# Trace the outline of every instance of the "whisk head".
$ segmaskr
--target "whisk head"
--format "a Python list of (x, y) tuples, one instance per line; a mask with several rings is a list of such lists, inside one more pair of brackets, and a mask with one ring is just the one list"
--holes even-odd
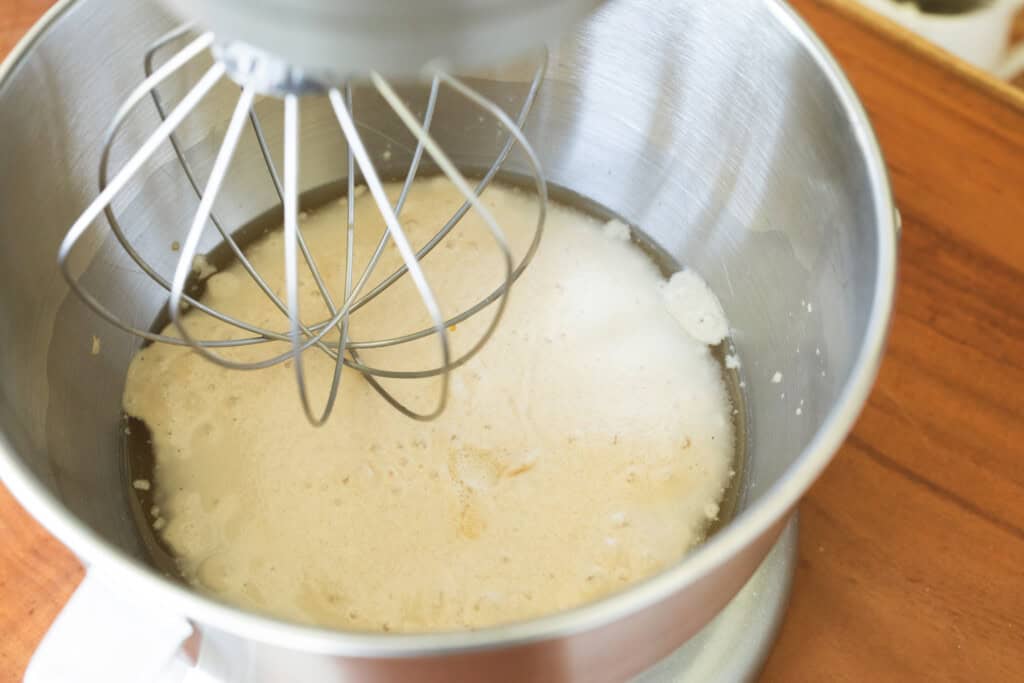
[[(345, 368), (360, 373), (387, 402), (411, 418), (429, 420), (442, 413), (448, 396), (449, 374), (480, 350), (498, 325), (511, 287), (535, 253), (543, 230), (547, 191), (540, 164), (521, 130), (542, 83), (547, 57), (536, 67), (522, 105), (514, 118), (467, 83), (435, 67), (424, 73), (431, 87), (424, 112), (419, 118), (382, 74), (370, 70), (363, 83), (374, 89), (417, 142), (397, 200), (391, 201), (353, 115), (353, 81), (331, 86), (305, 76), (301, 70), (284, 67), (278, 58), (240, 43), (220, 46), (211, 32), (196, 33), (191, 25), (183, 25), (151, 44), (144, 57), (145, 77), (116, 112), (105, 138), (99, 165), (99, 194), (66, 233), (58, 254), (59, 267), (72, 288), (92, 310), (117, 327), (149, 341), (188, 346), (214, 363), (239, 370), (254, 370), (292, 361), (303, 409), (311, 424), (321, 425), (334, 409)], [(347, 250), (341, 295), (332, 292), (302, 234), (299, 218), (300, 109), (309, 94), (325, 95), (347, 146), (347, 222), (343, 232)], [(111, 203), (163, 144), (169, 143), (199, 204), (181, 241), (174, 271), (165, 275), (134, 246)], [(279, 295), (257, 270), (213, 208), (228, 175), (242, 132), (250, 127), (282, 207), (284, 256), (284, 296)], [(137, 327), (85, 289), (68, 264), (74, 248), (103, 213), (114, 237), (141, 272), (168, 293), (167, 311), (176, 336)], [(446, 315), (422, 267), (422, 259), (450, 234), (470, 211), (477, 213), (502, 261), (501, 283), (458, 312)], [(205, 232), (214, 229), (243, 269), (283, 316), (280, 329), (258, 324), (216, 309), (189, 294), (194, 267)], [(505, 132), (504, 144), (484, 175), (472, 185), (429, 132), (442, 88), (464, 98)], [(526, 160), (538, 198), (538, 215), (525, 253), (517, 261), (502, 229), (480, 197), (517, 145)], [(175, 132), (219, 82), (231, 78), (241, 89), (209, 175), (201, 184)], [(461, 194), (465, 201), (423, 245), (415, 248), (402, 224), (401, 213), (425, 155)], [(403, 278), (412, 283), (430, 323), (402, 334), (374, 339), (353, 339), (350, 334), (350, 318)], [(357, 273), (353, 265), (356, 177), (360, 176), (386, 227), (368, 263)], [(160, 124), (111, 178), (110, 153), (130, 113), (149, 98), (159, 114)], [(373, 365), (364, 358), (367, 349), (395, 348), (422, 340), (434, 340), (439, 361), (431, 367), (412, 369)], [(264, 93), (277, 96), (283, 109), (283, 161), (280, 174), (253, 102)], [(429, 410), (416, 410), (380, 383), (382, 379), (420, 379), (430, 377), (441, 380), (437, 399)], [(176, 105), (168, 108), (157, 90), (161, 84), (206, 53), (213, 56), (212, 63)], [(333, 360), (333, 375), (323, 406), (313, 406), (302, 360), (306, 352), (324, 353)], [(481, 336), (464, 351), (454, 354), (448, 330), (489, 308), (494, 311)], [(193, 310), (245, 333), (237, 338), (200, 338), (184, 323), (185, 310)], [(307, 269), (329, 315), (316, 319), (304, 318), (299, 304), (300, 269)], [(227, 349), (287, 343), (287, 349), (256, 360), (238, 360)], [(386, 248), (397, 250), (403, 264), (370, 286), (375, 270)], [(156, 67), (156, 54), (183, 41), (185, 45)]]

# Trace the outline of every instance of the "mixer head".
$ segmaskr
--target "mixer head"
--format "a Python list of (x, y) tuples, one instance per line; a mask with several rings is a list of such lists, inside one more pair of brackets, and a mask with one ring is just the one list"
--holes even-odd
[[(499, 322), (510, 289), (536, 251), (544, 224), (547, 190), (538, 159), (521, 131), (543, 79), (546, 58), (537, 66), (519, 112), (514, 118), (440, 65), (481, 66), (517, 53), (586, 12), (594, 0), (534, 0), (528, 3), (493, 0), (433, 0), (418, 2), (267, 0), (263, 2), (167, 0), (175, 9), (189, 13), (216, 31), (197, 31), (188, 23), (157, 40), (144, 55), (145, 77), (115, 114), (105, 139), (99, 167), (100, 193), (69, 229), (57, 257), (68, 284), (96, 313), (119, 328), (153, 342), (187, 345), (216, 364), (242, 370), (260, 369), (292, 360), (304, 412), (313, 425), (323, 424), (333, 410), (345, 367), (358, 371), (385, 400), (412, 419), (432, 419), (444, 410), (450, 372), (481, 350)], [(344, 232), (348, 251), (342, 296), (335, 298), (306, 245), (299, 224), (299, 116), (304, 96), (327, 96), (347, 148), (348, 221)], [(132, 244), (113, 209), (112, 201), (165, 142), (170, 144), (199, 202), (192, 222), (180, 241), (180, 258), (169, 277), (159, 272)], [(245, 126), (251, 127), (283, 209), (285, 296), (280, 298), (259, 274), (213, 209)], [(127, 323), (83, 287), (68, 267), (72, 250), (103, 212), (116, 239), (141, 271), (168, 292), (168, 312), (178, 336), (158, 333)], [(477, 212), (503, 259), (502, 283), (456, 314), (446, 318), (419, 262), (452, 232), (470, 210)], [(241, 265), (288, 322), (274, 330), (218, 311), (186, 293), (201, 239), (211, 225)], [(429, 133), (440, 89), (456, 93), (493, 120), (508, 137), (483, 178), (472, 185)], [(418, 141), (398, 199), (390, 201), (353, 116), (353, 86), (369, 83)], [(516, 144), (525, 156), (539, 200), (537, 221), (527, 251), (516, 263), (502, 230), (480, 198)], [(225, 77), (242, 88), (208, 179), (200, 183), (174, 132)], [(425, 244), (415, 250), (402, 226), (401, 211), (425, 153), (463, 196), (465, 201)], [(403, 277), (410, 279), (432, 324), (403, 334), (382, 339), (354, 340), (349, 335), (350, 317)], [(387, 228), (362, 273), (353, 273), (354, 197), (359, 173)], [(145, 99), (151, 99), (162, 121), (115, 175), (108, 179), (111, 150), (128, 115)], [(432, 337), (441, 358), (437, 366), (412, 370), (372, 366), (359, 355), (362, 350), (393, 347)], [(283, 173), (279, 174), (253, 103), (259, 94), (279, 97), (283, 111)], [(440, 392), (432, 410), (416, 411), (383, 386), (379, 378), (415, 379), (438, 376)], [(310, 399), (302, 361), (305, 351), (315, 350), (331, 356), (334, 372), (324, 407), (315, 411)], [(157, 87), (205, 53), (212, 55), (212, 64), (173, 108), (166, 108)], [(478, 340), (463, 354), (453, 357), (448, 329), (493, 306), (493, 317)], [(242, 338), (196, 339), (182, 322), (187, 307), (246, 332)], [(305, 320), (299, 308), (299, 254), (330, 313), (325, 319)], [(383, 73), (402, 79), (428, 79), (430, 96), (421, 120), (403, 100)], [(288, 350), (257, 361), (243, 362), (226, 356), (223, 349), (286, 341)], [(389, 243), (400, 254), (403, 264), (366, 291), (375, 266)], [(155, 55), (171, 45), (185, 45), (155, 68)]]
[(450, 73), (501, 64), (560, 35), (597, 5), (601, 0), (163, 0), (164, 4), (184, 19), (196, 22), (218, 35), (218, 41), (228, 52), (258, 47), (300, 78), (339, 86), (354, 76), (364, 75), (374, 71), (395, 78), (418, 76), (425, 69), (439, 68)]

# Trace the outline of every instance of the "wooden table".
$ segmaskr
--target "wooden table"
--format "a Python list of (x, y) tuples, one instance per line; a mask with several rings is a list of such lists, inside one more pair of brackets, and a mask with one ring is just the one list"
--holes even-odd
[[(762, 676), (764, 681), (1007, 681), (1024, 679), (1024, 94), (994, 82), (842, 0), (798, 0), (793, 3), (823, 37), (843, 65), (866, 106), (881, 141), (904, 222), (898, 301), (888, 351), (877, 386), (856, 428), (833, 463), (802, 503), (799, 561), (791, 606), (779, 641)], [(0, 681), (17, 680), (38, 640), (82, 575), (71, 554), (30, 519), (0, 486)], [(0, 0), (0, 55), (5, 54), (51, 0)]]

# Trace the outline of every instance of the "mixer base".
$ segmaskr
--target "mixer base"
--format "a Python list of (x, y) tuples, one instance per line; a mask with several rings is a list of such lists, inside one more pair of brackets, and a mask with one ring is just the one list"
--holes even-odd
[(795, 513), (774, 547), (748, 582), (719, 615), (683, 646), (656, 665), (635, 678), (633, 683), (692, 683), (712, 681), (716, 683), (739, 683), (755, 680), (776, 638), (784, 617), (797, 558), (798, 522)]

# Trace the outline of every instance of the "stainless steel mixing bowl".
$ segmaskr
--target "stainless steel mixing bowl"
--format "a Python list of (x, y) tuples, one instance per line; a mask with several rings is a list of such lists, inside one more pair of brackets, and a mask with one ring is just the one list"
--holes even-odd
[[(748, 462), (740, 513), (726, 527), (675, 567), (602, 601), (535, 621), (465, 633), (378, 635), (336, 632), (285, 623), (220, 604), (183, 587), (148, 565), (129, 511), (120, 455), (120, 399), (125, 369), (137, 342), (98, 321), (68, 290), (56, 271), (55, 254), (64, 231), (95, 192), (97, 157), (104, 127), (129, 89), (140, 80), (142, 51), (171, 21), (151, 5), (127, 0), (61, 2), (0, 68), (0, 473), (5, 483), (30, 512), (118, 591), (159, 614), (184, 614), (247, 680), (620, 680), (646, 667), (677, 647), (719, 611), (757, 568), (796, 504), (839, 446), (867, 396), (880, 359), (893, 297), (897, 227), (883, 163), (865, 114), (832, 58), (792, 11), (776, 0), (723, 0), (714, 3), (649, 0), (610, 3), (555, 48), (548, 78), (527, 128), (552, 182), (598, 202), (637, 225), (679, 260), (699, 271), (718, 293), (732, 323), (748, 397)], [(167, 247), (188, 223), (196, 203), (168, 150), (117, 201), (124, 225), (165, 269), (174, 257)], [(99, 229), (74, 264), (87, 286), (144, 326), (164, 304), (164, 294), (147, 286)], [(277, 203), (252, 143), (242, 147), (217, 209), (228, 226), (240, 225)], [(501, 142), (466, 105), (451, 99), (440, 105), (435, 131), (453, 157), (469, 166), (487, 163)], [(345, 150), (326, 106), (304, 113), (302, 178), (308, 188), (338, 179)], [(190, 121), (182, 136), (201, 175), (208, 170), (227, 116), (216, 100)], [(355, 106), (377, 156), (390, 139), (396, 165), (412, 145), (374, 120), (375, 104)], [(492, 96), (514, 103), (525, 85), (514, 68), (479, 81)], [(156, 114), (145, 106), (129, 123), (119, 158), (153, 129)], [(275, 102), (259, 103), (267, 127), (274, 128)], [(103, 342), (99, 356), (89, 354), (93, 334)]]

